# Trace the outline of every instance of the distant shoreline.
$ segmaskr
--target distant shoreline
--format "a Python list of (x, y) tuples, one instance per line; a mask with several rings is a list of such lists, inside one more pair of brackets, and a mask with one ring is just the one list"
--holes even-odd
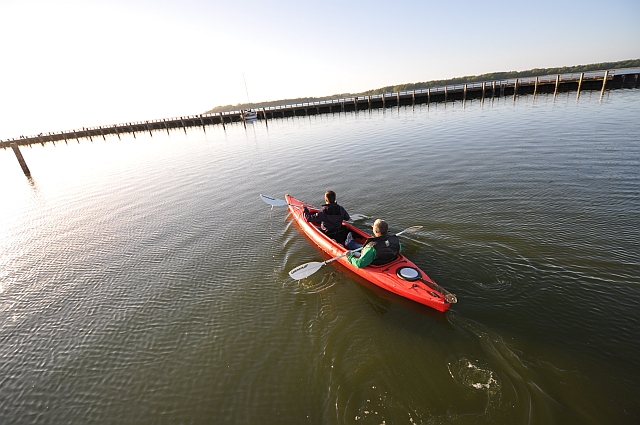
[[(244, 110), (253, 109), (258, 119), (262, 120), (329, 113), (355, 111), (365, 109), (393, 107), (435, 102), (460, 101), (509, 96), (513, 96), (514, 102), (518, 95), (542, 93), (553, 93), (554, 98), (559, 91), (575, 90), (578, 98), (580, 90), (599, 90), (603, 94), (606, 89), (640, 88), (640, 59), (634, 60), (572, 67), (539, 69), (512, 73), (492, 74), (395, 86), (389, 86), (375, 90), (382, 92), (369, 91), (364, 94), (344, 94), (318, 99), (287, 99), (278, 101), (227, 106), (231, 111), (226, 110), (186, 116), (124, 123), (47, 133), (31, 136), (0, 140), (0, 148), (8, 148), (14, 144), (21, 146), (73, 139), (101, 137), (105, 140), (107, 135), (119, 135), (126, 133), (162, 131), (169, 133), (170, 129), (213, 125), (245, 121)], [(605, 65), (619, 65), (611, 69), (598, 69)], [(483, 78), (495, 78), (489, 82)]]
[(450, 85), (515, 78), (531, 77), (547, 75), (583, 72), (621, 68), (640, 67), (640, 59), (633, 59), (623, 61), (595, 63), (591, 64), (551, 68), (538, 68), (522, 71), (497, 72), (471, 76), (458, 77), (444, 80), (433, 80), (425, 82), (410, 83), (384, 87), (357, 93), (343, 93), (320, 97), (290, 98), (271, 101), (218, 106), (204, 112), (206, 114), (210, 113), (227, 112), (249, 109), (254, 109), (300, 103), (314, 102), (339, 98), (363, 96), (393, 92), (410, 91)]

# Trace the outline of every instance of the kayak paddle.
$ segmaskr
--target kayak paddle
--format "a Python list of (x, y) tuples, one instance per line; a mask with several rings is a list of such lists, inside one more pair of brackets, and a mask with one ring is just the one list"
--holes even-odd
[(323, 266), (329, 263), (355, 252), (361, 251), (363, 247), (354, 250), (348, 251), (341, 255), (333, 258), (329, 260), (322, 262), (309, 262), (297, 267), (289, 272), (290, 277), (296, 280), (299, 280), (307, 277), (313, 274), (319, 270)]
[(260, 198), (266, 203), (270, 205), (278, 207), (280, 206), (284, 206), (291, 205), (284, 200), (275, 198), (261, 194), (260, 193)]
[[(364, 248), (360, 246), (360, 248), (353, 250), (348, 251), (336, 257), (330, 259), (323, 262), (310, 262), (299, 266), (289, 272), (290, 277), (296, 280), (299, 280), (307, 277), (313, 274), (318, 271), (321, 267), (327, 264), (336, 260), (344, 257), (351, 253), (360, 251)], [(424, 226), (413, 226), (395, 234), (398, 236), (404, 233), (409, 233), (414, 232), (422, 228)]]
[[(283, 206), (296, 206), (300, 207), (300, 205), (295, 205), (289, 204), (284, 200), (271, 197), (266, 195), (260, 194), (260, 198), (266, 203), (272, 206), (278, 207)], [(357, 221), (369, 218), (368, 216), (360, 214), (354, 214), (350, 216), (350, 221)]]

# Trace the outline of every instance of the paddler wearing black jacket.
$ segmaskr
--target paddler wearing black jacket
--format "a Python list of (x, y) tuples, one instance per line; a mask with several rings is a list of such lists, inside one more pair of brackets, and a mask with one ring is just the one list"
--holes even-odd
[(375, 237), (367, 239), (361, 252), (359, 258), (351, 252), (347, 258), (351, 264), (359, 268), (363, 268), (371, 264), (376, 265), (382, 265), (393, 261), (401, 250), (401, 245), (398, 237), (394, 234), (388, 235), (388, 224), (383, 220), (377, 218), (372, 226)]
[(345, 236), (346, 236), (341, 222), (350, 220), (350, 216), (343, 207), (336, 203), (336, 195), (334, 191), (329, 190), (325, 192), (325, 204), (322, 204), (323, 209), (316, 213), (310, 213), (306, 206), (304, 209), (304, 217), (307, 222), (320, 223), (322, 231), (328, 236), (340, 243), (344, 242)]

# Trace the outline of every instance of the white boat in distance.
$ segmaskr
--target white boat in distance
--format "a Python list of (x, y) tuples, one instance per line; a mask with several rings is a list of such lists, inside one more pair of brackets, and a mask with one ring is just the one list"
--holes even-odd
[(245, 121), (250, 121), (257, 120), (257, 113), (253, 111), (249, 110), (245, 110), (243, 111), (242, 112), (242, 116)]
[[(241, 111), (241, 115), (244, 121), (256, 121), (257, 119), (257, 113), (250, 109), (248, 110), (243, 110)], [(244, 72), (242, 73), (247, 97), (247, 101), (250, 106), (251, 102), (252, 101), (250, 101), (245, 77)]]

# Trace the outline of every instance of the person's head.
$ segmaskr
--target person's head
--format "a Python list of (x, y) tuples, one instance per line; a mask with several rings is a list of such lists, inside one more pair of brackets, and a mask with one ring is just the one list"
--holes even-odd
[(387, 222), (381, 219), (376, 219), (372, 226), (375, 236), (382, 236), (387, 234), (388, 230), (388, 226)]
[(336, 196), (335, 192), (331, 190), (327, 190), (325, 193), (325, 199), (326, 203), (334, 203), (336, 200)]

